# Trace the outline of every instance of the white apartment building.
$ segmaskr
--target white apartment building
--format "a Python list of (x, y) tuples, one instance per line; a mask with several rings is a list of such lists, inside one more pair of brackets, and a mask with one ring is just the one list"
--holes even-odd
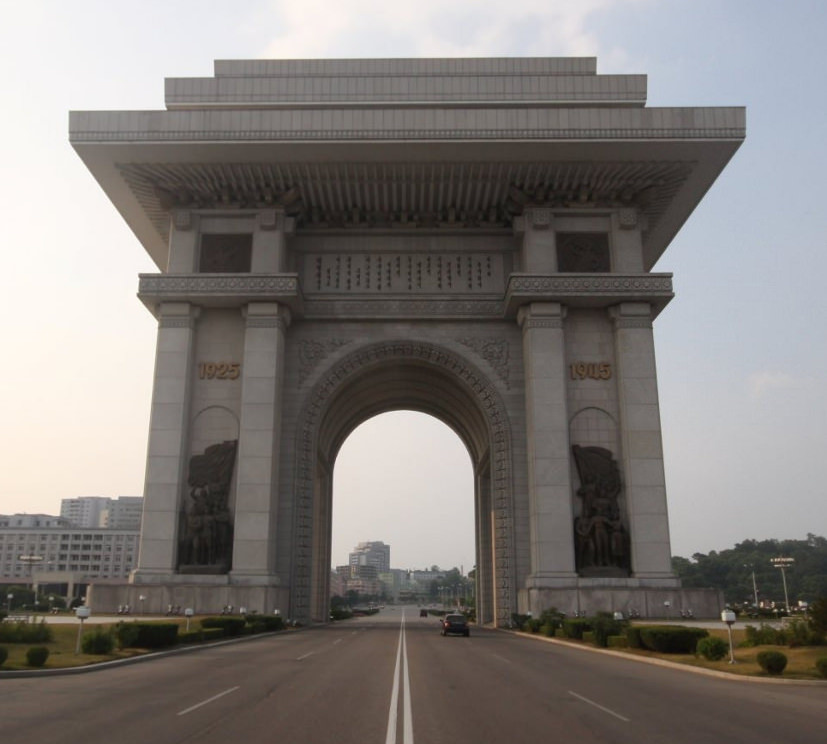
[(381, 541), (373, 541), (371, 542), (361, 542), (356, 547), (349, 555), (349, 564), (352, 566), (371, 566), (376, 569), (377, 573), (384, 573), (390, 571), (390, 546)]
[[(92, 579), (125, 579), (136, 565), (140, 530), (119, 530), (96, 528), (79, 528), (67, 525), (61, 518), (42, 515), (0, 516), (0, 579), (5, 582), (36, 583), (50, 580), (48, 574), (71, 574), (76, 582)], [(42, 522), (64, 522), (63, 524), (36, 524)]]
[(65, 518), (75, 526), (85, 528), (135, 529), (140, 530), (141, 517), (143, 508), (143, 497), (122, 496), (115, 499), (104, 497), (89, 497), (67, 498), (61, 500), (61, 517)]

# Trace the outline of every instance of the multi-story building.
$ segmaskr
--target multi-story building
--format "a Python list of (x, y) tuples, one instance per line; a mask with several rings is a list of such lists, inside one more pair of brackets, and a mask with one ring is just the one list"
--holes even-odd
[(101, 522), (99, 526), (111, 529), (128, 529), (140, 530), (143, 507), (143, 497), (136, 497), (123, 496), (116, 499), (111, 499), (109, 504), (101, 511)]
[(136, 565), (140, 531), (136, 529), (79, 528), (69, 524), (65, 518), (46, 515), (0, 515), (0, 582), (7, 584), (63, 585), (67, 588), (61, 594), (73, 595), (73, 586), (86, 584), (89, 580), (125, 579)]
[(372, 542), (362, 542), (357, 545), (353, 552), (349, 553), (349, 564), (352, 566), (374, 566), (379, 574), (390, 570), (390, 546), (380, 541), (374, 541)]
[(84, 497), (61, 499), (61, 516), (68, 520), (75, 526), (85, 528), (94, 528), (105, 527), (115, 529), (140, 529), (140, 523), (143, 504), (143, 497), (133, 497), (123, 496), (116, 499), (105, 497)]

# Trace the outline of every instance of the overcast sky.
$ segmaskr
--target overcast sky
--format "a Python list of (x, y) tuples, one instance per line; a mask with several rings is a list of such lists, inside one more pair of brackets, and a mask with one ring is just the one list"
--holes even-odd
[[(68, 110), (163, 109), (163, 77), (211, 76), (213, 59), (450, 56), (597, 56), (599, 74), (647, 73), (650, 106), (745, 105), (748, 110), (748, 139), (654, 269), (673, 272), (677, 296), (655, 322), (673, 554), (682, 555), (725, 549), (746, 538), (804, 538), (808, 532), (827, 535), (826, 478), (815, 465), (827, 458), (827, 221), (824, 198), (826, 108), (824, 45), (827, 5), (819, 0), (510, 0), (422, 0), (400, 4), (382, 0), (318, 0), (220, 3), (184, 1), (0, 0), (3, 109), (0, 124), (2, 215), (0, 390), (2, 472), (0, 512), (58, 512), (63, 497), (141, 495), (143, 486), (156, 324), (136, 298), (137, 273), (157, 270), (68, 144)], [(444, 425), (425, 416), (395, 413), (368, 422), (345, 443), (336, 466), (334, 502), (334, 565), (360, 540), (382, 540), (390, 544), (394, 567), (474, 565), (472, 485), (469, 459), (458, 439)]]

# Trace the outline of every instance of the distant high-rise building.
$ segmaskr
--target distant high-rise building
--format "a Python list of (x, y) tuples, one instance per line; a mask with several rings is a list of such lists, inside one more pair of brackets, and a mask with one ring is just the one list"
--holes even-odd
[(376, 569), (377, 573), (384, 573), (390, 571), (390, 546), (381, 541), (373, 541), (371, 542), (361, 542), (356, 547), (349, 555), (349, 565), (354, 566), (371, 566)]
[(60, 516), (68, 520), (72, 525), (83, 528), (98, 528), (140, 530), (143, 501), (141, 497), (127, 497), (113, 499), (106, 497), (83, 497), (62, 499)]

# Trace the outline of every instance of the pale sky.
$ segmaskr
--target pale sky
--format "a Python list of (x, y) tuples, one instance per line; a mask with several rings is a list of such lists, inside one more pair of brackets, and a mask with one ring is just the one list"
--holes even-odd
[[(156, 323), (136, 298), (137, 273), (157, 270), (68, 144), (68, 110), (163, 109), (163, 77), (211, 76), (213, 59), (456, 56), (597, 56), (599, 74), (648, 74), (650, 106), (745, 105), (748, 139), (654, 269), (673, 272), (676, 297), (655, 323), (673, 554), (681, 555), (725, 549), (746, 538), (796, 538), (827, 533), (826, 481), (814, 467), (827, 453), (827, 215), (823, 193), (827, 104), (823, 45), (827, 7), (821, 0), (535, 0), (392, 3), (385, 0), (209, 1), (0, 0), (0, 60), (4, 71), (0, 145), (2, 152), (2, 233), (0, 394), (2, 471), (0, 512), (58, 512), (61, 497), (141, 495), (143, 486)], [(358, 541), (382, 540), (391, 545), (391, 565), (407, 568), (474, 565), (472, 488), (469, 459), (458, 439), (441, 424), (425, 417), (397, 413), (370, 421), (345, 443), (335, 469), (333, 564), (341, 563)]]

